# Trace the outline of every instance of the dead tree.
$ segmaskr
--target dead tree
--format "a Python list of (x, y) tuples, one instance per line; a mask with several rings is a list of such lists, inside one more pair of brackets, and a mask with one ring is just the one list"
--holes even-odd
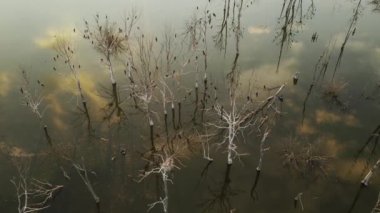
[(46, 139), (49, 145), (52, 146), (52, 140), (48, 132), (48, 127), (44, 121), (43, 119), (43, 115), (46, 109), (47, 108), (41, 109), (41, 105), (43, 102), (43, 96), (41, 93), (41, 88), (45, 87), (45, 85), (39, 80), (37, 80), (38, 85), (38, 89), (33, 89), (31, 85), (31, 83), (26, 71), (22, 70), (21, 74), (22, 76), (23, 84), (20, 89), (20, 94), (21, 92), (23, 104), (29, 108), (30, 108), (31, 112), (36, 115), (40, 123), (43, 127), (43, 131)]
[(256, 169), (257, 171), (261, 171), (262, 165), (264, 154), (264, 152), (268, 150), (270, 148), (265, 148), (265, 142), (269, 134), (269, 133), (268, 129), (263, 135), (263, 136), (260, 143), (260, 156), (257, 168)]
[[(137, 39), (137, 45), (138, 49), (135, 54), (131, 54), (127, 57), (127, 61), (125, 74), (130, 83), (126, 87), (126, 91), (129, 92), (135, 103), (135, 107), (141, 110), (144, 114), (150, 127), (152, 148), (155, 150), (153, 131), (155, 121), (158, 116), (157, 112), (153, 110), (153, 105), (155, 101), (158, 101), (157, 94), (162, 94), (166, 100), (166, 87), (161, 88), (161, 73), (159, 67), (159, 54), (155, 54), (155, 43), (153, 39), (147, 38), (143, 35), (140, 35)], [(164, 108), (167, 101), (164, 99)]]
[[(208, 54), (207, 43), (209, 26), (210, 26), (212, 18), (211, 14), (208, 10), (204, 10), (203, 16), (199, 17), (197, 13), (194, 13), (190, 20), (186, 24), (185, 38), (188, 40), (189, 46), (188, 50), (190, 51), (192, 55), (190, 58), (195, 58), (194, 62), (195, 70), (195, 87), (194, 91), (195, 97), (195, 107), (192, 120), (195, 125), (196, 123), (196, 118), (198, 113), (199, 105), (201, 106), (201, 123), (203, 123), (207, 100), (208, 94), (208, 90), (209, 86), (207, 70), (208, 66)], [(203, 93), (200, 99), (199, 95), (199, 82), (203, 81)], [(204, 69), (200, 70), (201, 57), (203, 57)]]
[(377, 199), (377, 201), (371, 212), (372, 213), (379, 213), (380, 211), (380, 192)]
[(303, 193), (301, 192), (297, 194), (294, 198), (294, 206), (296, 210), (298, 206), (298, 204), (299, 202), (300, 206), (301, 211), (304, 211), (304, 206), (302, 201), (302, 197)]
[(18, 206), (18, 213), (28, 213), (37, 212), (41, 211), (50, 207), (49, 203), (53, 200), (56, 193), (60, 191), (63, 187), (63, 185), (54, 185), (48, 182), (47, 182), (32, 178), (28, 178), (26, 172), (29, 169), (22, 169), (18, 168), (19, 176), (14, 178), (10, 180), (14, 186), (16, 190)]
[(251, 109), (243, 109), (248, 106), (243, 106), (242, 109), (237, 109), (236, 99), (232, 99), (231, 104), (231, 109), (229, 110), (222, 108), (220, 104), (217, 104), (213, 107), (217, 114), (221, 118), (221, 122), (218, 124), (213, 123), (209, 123), (210, 126), (214, 126), (218, 129), (226, 129), (226, 135), (223, 140), (223, 141), (218, 144), (219, 146), (227, 143), (227, 160), (228, 164), (232, 164), (234, 158), (241, 156), (237, 149), (238, 147), (236, 143), (238, 133), (242, 131), (247, 128), (256, 125), (260, 127), (261, 123), (268, 121), (265, 117), (258, 117), (259, 112), (268, 113), (273, 110), (275, 114), (276, 113), (280, 113), (278, 109), (276, 109), (276, 102), (278, 101), (279, 93), (281, 92), (285, 85), (281, 85), (273, 95), (269, 97), (255, 110)]
[[(89, 181), (88, 172), (83, 162), (82, 165), (75, 163), (72, 164), (76, 170), (78, 174), (81, 178), (83, 182), (86, 186), (88, 190), (91, 194), (98, 208), (99, 208), (100, 203), (100, 199), (93, 188), (93, 187), (90, 180)], [(83, 161), (83, 159), (81, 160)]]
[(361, 182), (364, 186), (368, 186), (371, 179), (374, 173), (378, 168), (380, 165), (380, 158), (370, 170), (367, 174), (362, 180)]
[(203, 158), (209, 161), (210, 162), (214, 161), (213, 160), (210, 156), (210, 139), (211, 139), (217, 135), (218, 134), (209, 134), (208, 132), (208, 128), (205, 124), (204, 129), (204, 133), (206, 134), (201, 134), (196, 128), (195, 131), (197, 134), (201, 142), (202, 146), (202, 148)]
[(221, 130), (225, 130), (225, 136), (222, 141), (217, 145), (221, 146), (227, 143), (227, 163), (232, 164), (234, 158), (241, 156), (237, 149), (238, 148), (237, 143), (238, 134), (243, 132), (243, 130), (257, 124), (258, 127), (262, 126), (267, 120), (265, 117), (258, 116), (259, 112), (265, 112), (262, 114), (268, 114), (272, 109), (276, 113), (280, 113), (275, 104), (277, 101), (281, 101), (278, 94), (281, 92), (285, 85), (277, 86), (277, 91), (259, 106), (254, 106), (250, 100), (240, 106), (238, 98), (240, 73), (239, 74), (238, 62), (240, 51), (239, 47), (240, 39), (242, 35), (241, 28), (242, 7), (243, 1), (241, 1), (236, 6), (238, 9), (234, 23), (235, 42), (235, 49), (236, 51), (231, 70), (227, 75), (226, 79), (228, 84), (228, 97), (229, 107), (223, 107), (220, 103), (216, 102), (213, 108), (220, 120), (215, 123), (209, 123), (209, 125)]
[(166, 213), (168, 212), (169, 202), (169, 193), (168, 184), (170, 183), (174, 184), (173, 183), (172, 179), (170, 177), (170, 173), (175, 169), (181, 169), (176, 165), (181, 162), (179, 162), (177, 157), (178, 157), (176, 153), (172, 154), (171, 154), (166, 150), (164, 148), (162, 153), (155, 153), (153, 154), (157, 157), (153, 159), (157, 159), (158, 163), (153, 163), (157, 166), (147, 171), (143, 171), (140, 175), (139, 183), (140, 182), (142, 181), (146, 178), (152, 174), (160, 174), (163, 185), (163, 196), (159, 200), (148, 205), (148, 211), (149, 211), (157, 205), (162, 205), (163, 211)]
[(121, 55), (126, 52), (128, 48), (127, 35), (123, 31), (117, 24), (116, 22), (111, 22), (106, 15), (104, 20), (101, 20), (98, 13), (95, 17), (95, 25), (91, 27), (87, 20), (85, 23), (85, 28), (83, 38), (84, 38), (90, 41), (96, 51), (98, 51), (102, 56), (101, 61), (107, 68), (112, 86), (113, 103), (117, 110), (117, 116), (121, 116), (122, 111), (120, 105), (120, 101), (118, 92), (117, 88), (117, 84), (113, 62), (113, 60)]

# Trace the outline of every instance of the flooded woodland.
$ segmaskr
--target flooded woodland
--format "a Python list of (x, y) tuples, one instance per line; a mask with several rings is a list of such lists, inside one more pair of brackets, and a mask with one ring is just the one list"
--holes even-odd
[(0, 68), (0, 212), (95, 212), (99, 213), (136, 212), (226, 212), (380, 212), (380, 85), (380, 0), (183, 0), (49, 1), (45, 0), (29, 1), (4, 1), (1, 7)]

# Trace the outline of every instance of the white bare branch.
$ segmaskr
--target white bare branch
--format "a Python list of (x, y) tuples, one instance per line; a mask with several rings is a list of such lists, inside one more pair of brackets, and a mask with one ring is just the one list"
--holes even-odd
[(89, 191), (97, 204), (101, 203), (100, 202), (100, 199), (95, 192), (89, 179), (86, 167), (85, 166), (83, 162), (82, 165), (74, 163), (71, 165), (73, 165), (79, 175)]
[(54, 185), (48, 182), (43, 181), (32, 178), (30, 179), (26, 177), (25, 171), (21, 171), (19, 168), (19, 178), (14, 177), (14, 178), (10, 180), (16, 189), (18, 205), (18, 213), (26, 213), (37, 212), (50, 207), (49, 203), (53, 198), (58, 191), (63, 188), (63, 185)]

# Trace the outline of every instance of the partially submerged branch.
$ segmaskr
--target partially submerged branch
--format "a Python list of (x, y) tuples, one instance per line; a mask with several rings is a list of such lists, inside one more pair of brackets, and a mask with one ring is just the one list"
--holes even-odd
[(86, 167), (85, 166), (83, 162), (82, 165), (75, 163), (72, 164), (76, 170), (78, 174), (81, 178), (83, 182), (86, 186), (88, 190), (91, 194), (96, 204), (99, 205), (100, 203), (100, 199), (93, 188), (93, 187), (90, 180), (89, 179)]
[[(33, 93), (32, 91), (32, 87), (31, 87), (29, 78), (26, 71), (22, 69), (22, 74), (23, 84), (20, 90), (23, 100), (23, 104), (24, 104), (28, 107), (29, 107), (33, 114), (35, 114), (43, 127), (43, 131), (46, 139), (49, 145), (52, 146), (52, 140), (48, 132), (48, 128), (46, 123), (44, 122), (43, 118), (44, 112), (46, 108), (42, 110), (40, 108), (44, 98), (43, 97), (40, 93), (41, 93), (40, 88), (36, 89), (35, 88)], [(38, 79), (37, 81), (40, 87), (44, 87), (44, 83), (43, 85)]]
[(63, 185), (54, 185), (48, 182), (42, 181), (34, 178), (30, 179), (27, 177), (26, 170), (22, 171), (18, 167), (19, 176), (18, 178), (14, 178), (10, 180), (14, 186), (16, 190), (18, 205), (18, 213), (28, 213), (41, 211), (50, 207), (49, 202), (53, 200), (56, 193), (60, 191), (63, 187)]

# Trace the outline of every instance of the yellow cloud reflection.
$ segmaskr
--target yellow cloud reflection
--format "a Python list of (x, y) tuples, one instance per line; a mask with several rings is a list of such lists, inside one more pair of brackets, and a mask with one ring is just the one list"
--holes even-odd
[(253, 27), (249, 27), (248, 30), (249, 33), (252, 34), (260, 35), (265, 34), (269, 34), (271, 31), (268, 27), (264, 26), (251, 26)]
[(294, 57), (289, 59), (285, 60), (281, 63), (281, 71), (278, 73), (276, 73), (276, 64), (269, 64), (263, 65), (259, 67), (250, 69), (251, 70), (246, 70), (242, 72), (240, 78), (240, 82), (243, 88), (248, 88), (248, 84), (250, 83), (261, 88), (265, 85), (267, 86), (274, 85), (278, 86), (289, 81), (292, 77), (297, 71), (297, 66), (298, 62)]
[(32, 157), (35, 155), (32, 153), (30, 153), (23, 149), (24, 148), (9, 145), (3, 142), (1, 142), (0, 145), (0, 153), (7, 156), (19, 158), (26, 157)]
[[(81, 86), (84, 92), (86, 97), (93, 107), (100, 108), (104, 107), (107, 103), (105, 99), (99, 96), (97, 89), (97, 80), (91, 73), (84, 71), (83, 73), (83, 70), (80, 74), (80, 78)], [(72, 79), (72, 78), (68, 76), (60, 85), (60, 90), (68, 92), (74, 95), (79, 95), (78, 88), (77, 90), (76, 84)]]
[(292, 45), (290, 50), (291, 52), (292, 53), (297, 55), (301, 53), (304, 49), (304, 43), (302, 42), (294, 42)]
[(324, 152), (329, 156), (334, 157), (338, 156), (338, 154), (342, 152), (344, 148), (342, 144), (338, 142), (335, 138), (325, 138), (324, 140), (323, 138), (322, 147), (324, 148)]
[(375, 55), (379, 61), (380, 59), (380, 47), (376, 47), (378, 48), (375, 48)]
[(67, 115), (66, 111), (64, 109), (60, 99), (59, 96), (53, 93), (51, 93), (45, 97), (45, 99), (48, 103), (50, 109), (52, 110), (53, 116), (51, 116), (52, 121), (55, 127), (61, 130), (65, 130), (68, 129), (69, 125), (65, 123), (64, 119)]
[(375, 51), (378, 55), (379, 57), (380, 55), (380, 47), (377, 47), (375, 50)]
[(7, 96), (10, 90), (11, 86), (11, 79), (9, 73), (4, 72), (0, 72), (0, 97), (4, 97)]
[[(52, 116), (48, 116), (51, 121), (57, 129), (64, 130), (68, 129), (70, 125), (68, 117), (71, 112), (79, 112), (77, 108), (83, 108), (79, 96), (79, 92), (76, 83), (71, 74), (64, 74), (60, 76), (56, 75), (49, 75), (45, 81), (47, 86), (49, 90), (48, 94), (44, 98), (44, 99)], [(101, 119), (103, 114), (100, 109), (104, 107), (107, 103), (105, 99), (99, 96), (97, 86), (98, 79), (93, 75), (89, 72), (81, 71), (80, 76), (81, 86), (88, 104), (87, 104), (91, 118), (97, 119)]]
[(43, 36), (35, 39), (34, 42), (38, 47), (45, 49), (52, 49), (56, 41), (54, 37), (58, 35), (62, 36), (67, 37), (71, 39), (75, 38), (75, 37), (77, 34), (73, 32), (74, 27), (64, 27), (66, 28), (58, 29), (54, 29), (52, 28), (47, 30)]
[(335, 168), (337, 176), (341, 179), (348, 181), (358, 181), (358, 180), (363, 174), (364, 169), (366, 168), (366, 164), (367, 164), (365, 160), (359, 160), (355, 162), (354, 162), (351, 160), (342, 160), (344, 159), (337, 161), (334, 168)]
[(323, 110), (317, 110), (316, 113), (316, 121), (318, 124), (325, 123), (336, 123), (341, 121), (341, 118), (337, 115), (333, 113), (328, 112)]
[(347, 47), (355, 51), (365, 51), (369, 50), (368, 45), (365, 41), (353, 40), (351, 42), (347, 43)]
[(317, 110), (315, 116), (316, 122), (319, 124), (343, 123), (348, 126), (358, 126), (359, 124), (359, 122), (357, 118), (353, 115), (352, 114), (348, 115), (339, 115), (334, 113), (328, 112), (324, 110)]
[(310, 121), (306, 120), (305, 120), (303, 124), (300, 124), (297, 128), (297, 133), (301, 135), (312, 135), (316, 133), (318, 131), (312, 126), (314, 125), (311, 125)]

